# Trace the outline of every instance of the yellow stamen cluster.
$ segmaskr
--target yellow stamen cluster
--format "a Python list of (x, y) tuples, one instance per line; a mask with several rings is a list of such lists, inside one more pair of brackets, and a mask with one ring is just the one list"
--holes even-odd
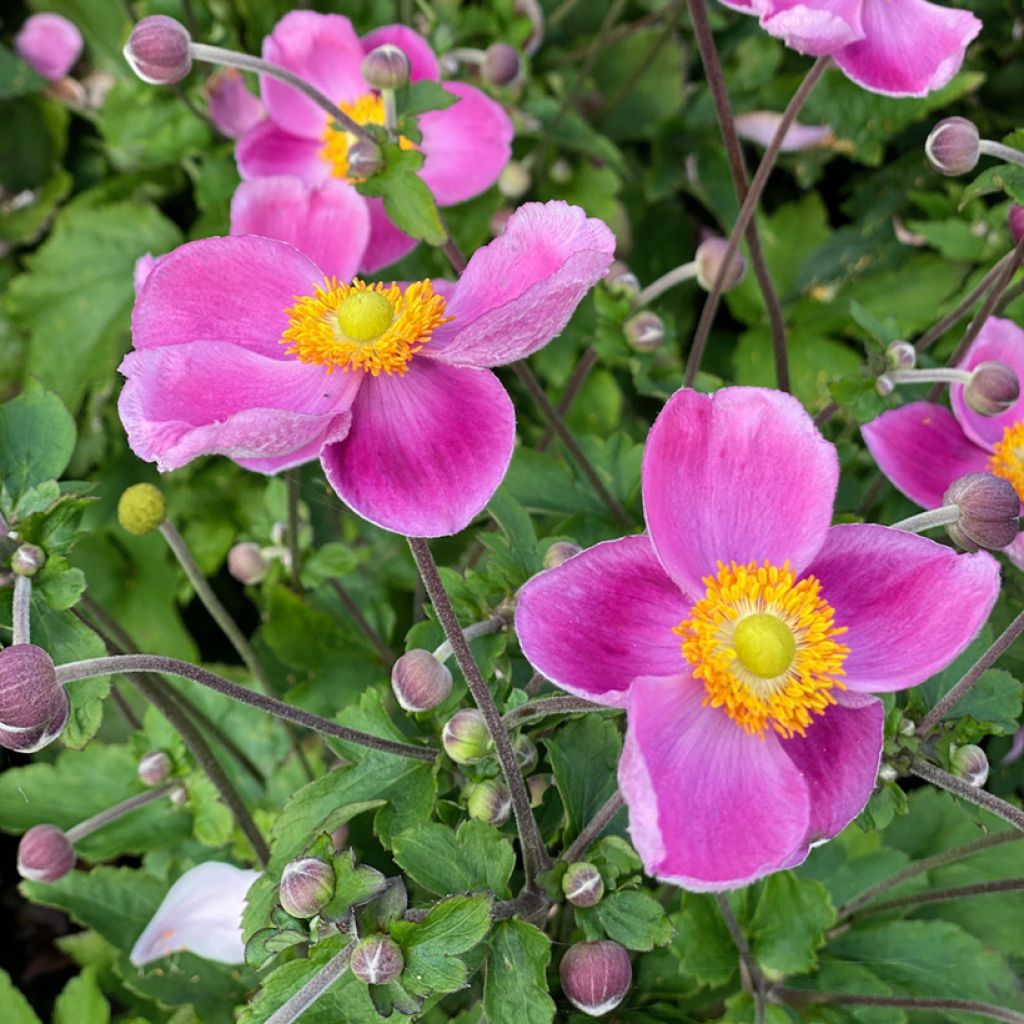
[(845, 688), (837, 678), (850, 648), (833, 639), (847, 630), (834, 625), (834, 610), (820, 595), (821, 585), (814, 576), (797, 581), (787, 561), (780, 569), (772, 564), (751, 562), (743, 565), (719, 563), (717, 575), (704, 578), (706, 596), (692, 607), (690, 617), (673, 630), (682, 638), (681, 651), (693, 667), (693, 676), (702, 681), (707, 692), (704, 704), (721, 709), (749, 734), (763, 736), (768, 725), (785, 738), (803, 734), (815, 716), (837, 701), (831, 690)]
[(990, 460), (990, 467), (993, 474), (1006, 480), (1013, 486), (1021, 500), (1024, 501), (1024, 420), (1007, 427), (1001, 439), (994, 447)]
[[(357, 140), (355, 136), (341, 128), (334, 120), (329, 118), (322, 136), (323, 145), (319, 154), (324, 161), (331, 165), (333, 176), (352, 181), (363, 180), (349, 175), (349, 164), (348, 155), (351, 147)], [(370, 92), (349, 103), (345, 102), (339, 103), (339, 108), (358, 124), (384, 125), (385, 115), (383, 100), (378, 94)], [(402, 135), (399, 139), (399, 144), (402, 149), (414, 149), (414, 144)]]
[(434, 293), (430, 281), (415, 282), (404, 289), (395, 284), (368, 284), (357, 279), (349, 285), (327, 277), (323, 286), (316, 286), (313, 296), (296, 296), (296, 304), (285, 311), (291, 322), (280, 340), (300, 362), (324, 365), (330, 374), (336, 369), (364, 371), (376, 376), (381, 373), (403, 375), (415, 352), (421, 351), (435, 329), (454, 318), (445, 315), (446, 299)]

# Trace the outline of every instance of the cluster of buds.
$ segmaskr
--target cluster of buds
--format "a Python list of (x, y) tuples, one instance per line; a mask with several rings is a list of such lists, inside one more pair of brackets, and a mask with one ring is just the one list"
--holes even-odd
[(0, 746), (23, 753), (30, 753), (45, 747), (63, 731), (70, 714), (70, 705), (66, 692), (57, 679), (54, 663), (46, 652), (33, 644), (16, 644), (0, 651)]

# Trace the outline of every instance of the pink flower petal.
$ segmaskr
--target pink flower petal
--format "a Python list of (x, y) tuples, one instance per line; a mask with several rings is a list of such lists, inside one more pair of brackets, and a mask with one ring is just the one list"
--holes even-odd
[(240, 175), (244, 180), (274, 175), (293, 175), (313, 186), (331, 177), (331, 169), (328, 163), (319, 156), (323, 144), (318, 140), (305, 139), (284, 130), (268, 118), (257, 123), (240, 138), (235, 148), (235, 155)]
[(369, 239), (370, 219), (366, 201), (351, 185), (338, 179), (330, 179), (312, 189), (295, 177), (268, 177), (242, 183), (236, 190), (231, 202), (231, 232), (235, 235), (259, 235), (287, 242), (305, 254), (327, 275), (348, 281), (355, 275)]
[(514, 132), (511, 120), (503, 108), (479, 90), (465, 83), (445, 83), (444, 89), (460, 97), (459, 101), (446, 109), (426, 113), (420, 119), (419, 125), (423, 136), (421, 148), (426, 158), (420, 174), (441, 206), (452, 205), (476, 196), (494, 184), (511, 157), (511, 142)]
[(241, 920), (248, 891), (261, 874), (257, 871), (245, 870), (224, 863), (206, 862), (188, 870), (171, 887), (155, 914), (136, 942), (130, 954), (131, 964), (141, 966), (174, 952), (187, 951), (207, 959), (229, 964), (244, 962), (244, 949)]
[(946, 85), (960, 69), (967, 47), (982, 29), (982, 22), (967, 10), (934, 5), (923, 0), (863, 0), (862, 21), (865, 38), (833, 54), (836, 63), (850, 79), (869, 90), (891, 96), (923, 96)]
[(1016, 539), (1004, 550), (1008, 556), (1012, 564), (1018, 569), (1024, 570), (1024, 530), (1018, 534)]
[(816, 56), (835, 53), (851, 43), (864, 38), (865, 31), (862, 25), (862, 8), (867, 0), (753, 0), (753, 6), (761, 15), (761, 26), (770, 34), (782, 39), (786, 44), (801, 53)]
[(223, 68), (208, 79), (204, 88), (210, 117), (218, 131), (228, 138), (238, 139), (264, 117), (263, 106), (259, 98), (250, 92), (240, 71), (233, 68)]
[(769, 731), (763, 739), (747, 734), (721, 710), (704, 706), (705, 688), (686, 674), (671, 678), (641, 677), (634, 681), (629, 693), (626, 740), (618, 774), (620, 787), (629, 811), (629, 833), (649, 875), (694, 891), (715, 891), (741, 886), (785, 866), (806, 849), (810, 810), (808, 787), (793, 761), (783, 753), (778, 737)]
[[(735, 125), (737, 133), (740, 137), (766, 148), (771, 143), (781, 121), (782, 115), (771, 111), (755, 111), (735, 116)], [(809, 126), (794, 122), (785, 133), (781, 148), (781, 152), (794, 152), (825, 145), (834, 137), (831, 125)]]
[(838, 462), (834, 447), (823, 438), (800, 403), (789, 395), (767, 389), (732, 387), (708, 396), (686, 389), (676, 392), (660, 413), (648, 437), (643, 466), (643, 498), (648, 529), (661, 563), (683, 591), (696, 599), (706, 592), (702, 578), (715, 572), (717, 563), (769, 561), (778, 566), (788, 560), (797, 574), (815, 556), (823, 542), (831, 520), (832, 505), (838, 479)]
[(988, 471), (988, 453), (969, 440), (952, 414), (945, 407), (926, 402), (915, 402), (886, 412), (860, 429), (870, 452), (881, 470), (900, 491), (913, 501), (927, 509), (942, 506), (945, 492), (953, 481), (970, 472)]
[(160, 259), (147, 252), (138, 258), (134, 266), (133, 275), (134, 292), (138, 295), (149, 276), (152, 270)]
[(677, 675), (685, 663), (680, 648), (680, 638), (671, 631), (688, 615), (689, 603), (662, 568), (646, 535), (636, 535), (600, 544), (574, 556), (560, 566), (534, 577), (520, 590), (516, 614), (516, 631), (524, 653), (533, 666), (562, 689), (609, 706), (625, 706), (629, 688), (637, 675), (664, 676)]
[(417, 241), (399, 230), (390, 220), (384, 211), (383, 200), (367, 196), (366, 201), (370, 219), (370, 236), (359, 272), (367, 275), (375, 273), (405, 256), (416, 247)]
[(916, 685), (947, 666), (971, 641), (985, 621), (999, 593), (999, 565), (989, 553), (962, 554), (924, 537), (874, 524), (855, 524), (832, 527), (820, 553), (805, 572), (821, 581), (823, 598), (834, 608), (836, 624), (849, 630), (839, 639), (851, 649), (845, 661), (843, 682), (854, 691), (889, 692)]
[(27, 18), (14, 40), (14, 46), (19, 56), (41, 76), (51, 81), (63, 78), (77, 61), (83, 49), (83, 40), (79, 29), (64, 16), (53, 13), (39, 13)]
[[(119, 399), (119, 411), (132, 450), (145, 461), (155, 461), (162, 472), (175, 469), (203, 454), (220, 454), (237, 459), (284, 459), (293, 465), (300, 450), (344, 436), (351, 405), (363, 375), (343, 372), (327, 375), (323, 368), (288, 359), (283, 362), (226, 342), (198, 341), (130, 352), (119, 368), (128, 379)], [(305, 458), (318, 455), (319, 447)]]
[(395, 45), (405, 53), (410, 62), (410, 80), (414, 82), (425, 79), (436, 80), (440, 78), (439, 65), (430, 45), (422, 35), (403, 25), (391, 24), (375, 29), (362, 38), (362, 46), (364, 53), (368, 53), (375, 48), (387, 44)]
[(503, 234), (475, 253), (458, 283), (448, 311), (455, 321), (436, 331), (427, 353), (446, 362), (463, 365), (496, 366), (527, 357), (559, 334), (590, 287), (603, 276), (613, 257), (615, 238), (603, 222), (586, 217), (583, 210), (560, 201), (523, 204), (510, 219)]
[(292, 362), (280, 340), (289, 323), (286, 310), (294, 304), (296, 295), (311, 294), (314, 286), (323, 282), (324, 274), (309, 259), (287, 243), (254, 236), (201, 239), (181, 246), (159, 260), (147, 277), (132, 314), (133, 343), (136, 349), (170, 346), (203, 339), (230, 342), (276, 360)]
[(449, 535), (462, 531), (487, 504), (506, 472), (516, 437), (513, 405), (498, 378), (486, 371), (452, 367), (415, 357), (404, 376), (367, 377), (353, 405), (351, 430), (344, 442), (326, 446), (321, 456), (328, 480), (340, 497), (362, 517), (386, 529), (412, 536), (429, 537)]
[(725, 6), (746, 14), (756, 14), (756, 11), (754, 10), (752, 0), (719, 0)]

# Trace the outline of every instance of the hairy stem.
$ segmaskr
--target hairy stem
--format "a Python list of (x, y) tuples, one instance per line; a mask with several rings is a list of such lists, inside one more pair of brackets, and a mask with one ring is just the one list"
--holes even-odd
[(948, 505), (935, 509), (927, 510), (892, 524), (891, 528), (914, 533), (920, 533), (933, 528), (949, 525), (958, 522), (961, 513), (959, 507), (955, 505)]
[[(499, 632), (508, 626), (510, 620), (506, 615), (501, 614), (493, 616), (486, 620), (467, 626), (462, 632), (464, 639), (468, 642), (480, 636), (488, 635)], [(446, 639), (433, 652), (433, 656), (440, 662), (446, 661), (454, 653), (450, 641)]]
[(31, 616), (30, 612), (32, 591), (32, 581), (30, 577), (17, 575), (14, 584), (12, 611), (12, 643), (16, 645), (30, 643), (31, 631)]
[(1024, 1014), (992, 1004), (972, 1000), (945, 998), (888, 996), (872, 996), (853, 993), (831, 992), (816, 992), (779, 986), (774, 988), (772, 993), (776, 1000), (796, 1006), (800, 1004), (886, 1006), (922, 1010), (943, 1010), (969, 1012), (1011, 1024), (1024, 1024)]
[(140, 807), (165, 797), (178, 783), (170, 782), (150, 790), (145, 791), (118, 803), (68, 829), (65, 834), (70, 842), (74, 843), (86, 837), (107, 824), (118, 819)]
[(697, 265), (694, 260), (674, 268), (655, 280), (638, 293), (633, 302), (634, 308), (640, 308), (648, 304), (675, 286), (696, 277)]
[(874, 904), (864, 909), (858, 917), (863, 917), (886, 912), (896, 909), (934, 902), (941, 902), (974, 896), (998, 893), (1024, 891), (1024, 878), (1014, 878), (924, 891)]
[(1019, 830), (1024, 831), (1024, 811), (982, 789), (973, 786), (925, 760), (915, 757), (910, 766), (911, 773), (967, 801), (985, 809), (1006, 821)]
[(350, 943), (333, 957), (300, 989), (295, 993), (277, 1010), (267, 1019), (266, 1024), (290, 1024), (319, 999), (347, 970), (355, 943)]
[(502, 718), (507, 729), (512, 729), (533, 721), (557, 714), (599, 711), (607, 711), (608, 707), (574, 696), (556, 696), (526, 703), (506, 713)]
[(739, 955), (745, 987), (749, 989), (755, 1003), (755, 1024), (763, 1024), (765, 1017), (766, 989), (766, 981), (755, 960), (746, 937), (724, 893), (716, 893), (715, 897), (724, 921)]
[(350, 593), (339, 580), (333, 578), (327, 581), (334, 592), (368, 640), (375, 649), (378, 656), (385, 666), (390, 668), (396, 660), (396, 656), (383, 638), (366, 617)]
[(625, 804), (620, 791), (616, 790), (596, 813), (592, 819), (581, 831), (574, 841), (560, 855), (559, 860), (570, 863), (579, 859), (600, 836)]
[[(586, 380), (599, 358), (597, 350), (593, 346), (589, 346), (582, 354), (567, 383), (564, 391), (556, 407), (558, 413), (564, 419)], [(535, 446), (536, 451), (544, 451), (551, 443), (555, 435), (555, 430), (550, 421), (545, 427), (543, 434)]]

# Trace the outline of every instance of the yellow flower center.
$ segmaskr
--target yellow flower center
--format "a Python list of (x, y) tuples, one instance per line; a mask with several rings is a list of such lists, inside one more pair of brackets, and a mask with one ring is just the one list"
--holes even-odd
[(991, 470), (993, 474), (1006, 480), (1013, 486), (1021, 500), (1024, 501), (1024, 420), (1006, 427), (1002, 439), (995, 445), (989, 460)]
[[(357, 140), (356, 136), (340, 127), (334, 119), (328, 118), (327, 125), (322, 135), (323, 146), (319, 154), (331, 167), (333, 176), (351, 181), (358, 181), (362, 178), (349, 176), (349, 152), (351, 147)], [(385, 123), (384, 101), (378, 94), (370, 92), (350, 103), (340, 102), (338, 107), (358, 124), (363, 125), (370, 124), (381, 125)], [(416, 146), (408, 139), (403, 136), (398, 139), (401, 149), (412, 149)]]
[(787, 562), (780, 568), (767, 562), (742, 565), (719, 563), (717, 576), (705, 577), (706, 595), (691, 608), (690, 617), (673, 630), (682, 638), (681, 651), (693, 667), (693, 676), (703, 682), (706, 691), (705, 704), (720, 708), (746, 732), (763, 736), (768, 725), (785, 738), (803, 734), (815, 716), (837, 701), (831, 690), (845, 688), (839, 678), (849, 648), (833, 639), (847, 630), (834, 624), (834, 610), (820, 595), (820, 582), (813, 576), (797, 581)]
[(422, 349), (436, 328), (455, 318), (445, 315), (446, 302), (442, 296), (435, 294), (429, 281), (415, 282), (403, 290), (396, 284), (368, 284), (357, 279), (349, 285), (327, 277), (311, 296), (296, 296), (296, 304), (286, 310), (290, 322), (280, 341), (300, 362), (322, 364), (330, 375), (335, 369), (367, 371), (375, 377), (381, 373), (403, 375), (414, 354)]

